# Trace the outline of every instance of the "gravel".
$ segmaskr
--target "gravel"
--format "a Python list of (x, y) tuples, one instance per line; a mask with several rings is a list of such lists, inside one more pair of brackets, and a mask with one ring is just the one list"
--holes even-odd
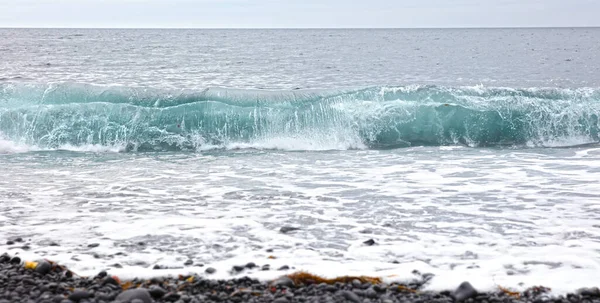
[[(212, 302), (274, 302), (278, 303), (293, 302), (354, 302), (358, 303), (381, 302), (391, 303), (430, 302), (436, 303), (469, 302), (507, 303), (514, 302), (556, 302), (573, 303), (577, 302), (600, 303), (600, 290), (593, 288), (579, 289), (565, 296), (550, 296), (549, 289), (542, 287), (533, 287), (521, 293), (512, 293), (502, 290), (484, 293), (479, 292), (468, 282), (456, 281), (457, 288), (451, 291), (433, 292), (421, 290), (432, 275), (428, 274), (418, 275), (422, 279), (407, 284), (391, 283), (393, 284), (363, 282), (359, 279), (348, 279), (347, 283), (329, 281), (317, 283), (311, 279), (299, 280), (291, 276), (283, 276), (271, 282), (260, 281), (246, 277), (226, 280), (212, 280), (197, 276), (161, 277), (148, 280), (135, 279), (130, 281), (122, 281), (102, 271), (93, 277), (79, 277), (64, 267), (50, 261), (22, 262), (18, 258), (3, 254), (0, 258), (0, 303), (18, 302), (67, 303), (140, 303), (163, 302), (189, 303)], [(253, 267), (253, 263), (249, 263), (244, 268)]]

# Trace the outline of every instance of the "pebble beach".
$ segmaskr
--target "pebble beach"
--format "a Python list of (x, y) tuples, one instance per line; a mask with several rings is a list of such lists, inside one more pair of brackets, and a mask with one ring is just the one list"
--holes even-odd
[[(541, 286), (529, 288), (523, 292), (515, 292), (501, 287), (495, 292), (479, 292), (467, 281), (459, 283), (456, 289), (438, 292), (421, 291), (422, 287), (432, 278), (431, 274), (414, 272), (415, 279), (406, 283), (382, 283), (381, 279), (376, 277), (341, 277), (333, 279), (325, 279), (306, 273), (300, 272), (282, 276), (272, 281), (262, 281), (246, 277), (223, 280), (206, 279), (196, 275), (156, 277), (149, 279), (122, 280), (103, 271), (92, 277), (81, 277), (61, 265), (48, 260), (25, 261), (18, 257), (5, 253), (0, 256), (0, 303), (16, 302), (69, 303), (140, 303), (163, 302), (189, 303), (212, 302), (273, 302), (277, 303), (296, 302), (350, 302), (357, 303), (380, 302), (384, 303), (401, 302), (568, 302), (600, 302), (600, 290), (596, 288), (585, 288), (566, 295), (555, 296), (549, 295), (551, 289)], [(232, 268), (232, 271), (240, 272), (247, 268), (257, 267), (254, 262)]]

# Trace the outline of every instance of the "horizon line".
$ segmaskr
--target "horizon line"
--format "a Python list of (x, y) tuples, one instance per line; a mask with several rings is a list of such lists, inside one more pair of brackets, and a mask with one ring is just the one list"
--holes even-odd
[(214, 30), (347, 30), (370, 29), (376, 30), (379, 29), (383, 30), (388, 29), (471, 29), (554, 29), (585, 28), (600, 28), (600, 25), (592, 25), (588, 26), (463, 26), (441, 27), (65, 27), (46, 27), (12, 26), (0, 26), (0, 29), (79, 29), (84, 30), (99, 29), (138, 30)]

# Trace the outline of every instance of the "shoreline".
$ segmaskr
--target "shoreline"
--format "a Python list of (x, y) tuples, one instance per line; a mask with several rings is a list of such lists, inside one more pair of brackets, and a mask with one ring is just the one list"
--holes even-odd
[[(467, 281), (458, 284), (453, 291), (431, 291), (421, 290), (434, 275), (412, 272), (421, 279), (405, 283), (396, 282), (388, 283), (377, 277), (358, 276), (354, 277), (346, 276), (328, 279), (303, 272), (297, 272), (285, 275), (270, 281), (261, 281), (247, 277), (216, 280), (194, 275), (165, 276), (146, 279), (122, 280), (103, 271), (92, 277), (81, 277), (57, 263), (47, 260), (28, 261), (5, 253), (0, 256), (0, 303), (15, 302), (55, 302), (59, 303), (126, 302), (134, 303), (167, 302), (187, 303), (202, 302), (353, 302), (359, 303), (370, 302), (561, 302), (600, 302), (600, 290), (596, 288), (584, 288), (565, 295), (556, 296), (551, 294), (551, 289), (542, 286), (532, 287), (522, 292), (517, 292), (501, 287), (495, 291), (479, 292)], [(246, 267), (257, 266), (253, 263), (248, 263)]]

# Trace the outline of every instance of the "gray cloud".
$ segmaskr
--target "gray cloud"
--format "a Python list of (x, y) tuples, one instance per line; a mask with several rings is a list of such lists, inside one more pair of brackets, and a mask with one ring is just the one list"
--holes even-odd
[(600, 22), (596, 15), (600, 10), (600, 0), (489, 0), (485, 1), (471, 0), (317, 0), (0, 0), (0, 27), (220, 27), (409, 27), (483, 27), (528, 26), (599, 26)]

